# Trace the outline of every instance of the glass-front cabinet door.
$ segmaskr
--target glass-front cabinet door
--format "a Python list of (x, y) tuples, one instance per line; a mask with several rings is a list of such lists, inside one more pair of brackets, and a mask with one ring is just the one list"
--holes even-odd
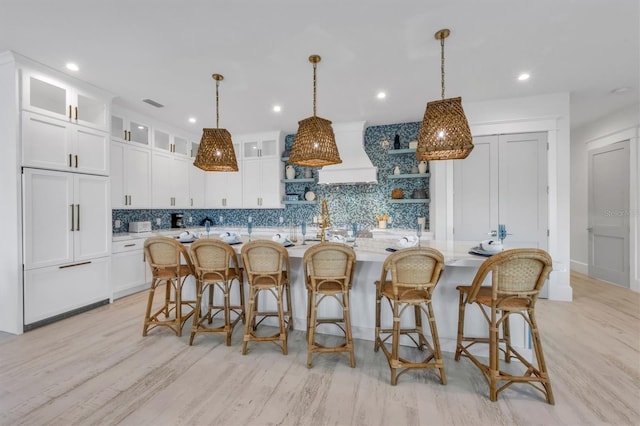
[(145, 146), (149, 146), (150, 132), (149, 125), (141, 123), (140, 120), (124, 118), (124, 116), (112, 114), (111, 119), (111, 136), (115, 139), (124, 142), (134, 142)]

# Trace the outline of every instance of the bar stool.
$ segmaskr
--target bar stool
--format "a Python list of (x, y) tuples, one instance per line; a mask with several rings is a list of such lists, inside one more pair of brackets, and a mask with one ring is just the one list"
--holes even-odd
[[(446, 385), (446, 378), (432, 303), (432, 295), (444, 268), (444, 256), (438, 251), (431, 248), (414, 247), (400, 250), (389, 255), (384, 262), (380, 280), (376, 282), (376, 322), (374, 352), (381, 348), (387, 358), (391, 373), (391, 384), (396, 386), (398, 377), (411, 369), (435, 368), (439, 370), (441, 383)], [(406, 335), (421, 351), (428, 350), (428, 355), (421, 361), (414, 362), (401, 357), (399, 351), (400, 336)], [(387, 300), (393, 313), (393, 328), (381, 328), (381, 303), (383, 299)], [(401, 328), (402, 313), (413, 306), (415, 326), (411, 328)], [(422, 311), (426, 316), (430, 327), (432, 343), (425, 337), (422, 325)], [(391, 351), (385, 344), (391, 338)]]
[[(145, 240), (144, 249), (146, 259), (149, 264), (152, 274), (152, 279), (148, 297), (143, 329), (143, 336), (146, 336), (149, 331), (158, 326), (166, 326), (173, 330), (177, 336), (181, 336), (183, 325), (194, 314), (195, 300), (182, 300), (182, 288), (187, 277), (194, 274), (194, 268), (189, 255), (184, 245), (172, 238), (166, 237), (150, 237)], [(155, 293), (156, 289), (163, 284), (165, 285), (165, 294), (163, 303), (160, 309), (152, 313)], [(189, 308), (185, 314), (184, 307)]]
[[(492, 256), (483, 262), (470, 286), (457, 286), (460, 293), (457, 346), (455, 356), (457, 362), (462, 355), (468, 358), (482, 371), (489, 385), (489, 396), (491, 401), (496, 401), (499, 393), (514, 383), (526, 383), (542, 393), (549, 404), (554, 404), (554, 398), (541, 344), (540, 336), (535, 317), (535, 303), (542, 288), (552, 269), (552, 258), (543, 250), (532, 248), (506, 250)], [(515, 314), (521, 316), (530, 327), (532, 344), (537, 366), (521, 355), (511, 344), (509, 329), (509, 316)], [(489, 337), (471, 337), (464, 334), (464, 325), (466, 305), (474, 304), (478, 306), (489, 327)], [(513, 355), (527, 368), (523, 375), (516, 375), (500, 370), (499, 352), (503, 353), (508, 364)], [(489, 345), (489, 364), (483, 364), (475, 356), (470, 353), (469, 348), (478, 343)], [(491, 273), (491, 286), (481, 286), (488, 273)], [(499, 336), (500, 327), (503, 331), (503, 337)]]
[[(287, 344), (288, 328), (292, 327), (292, 314), (289, 277), (290, 266), (288, 252), (281, 244), (268, 240), (256, 240), (243, 245), (241, 252), (242, 260), (249, 287), (249, 304), (247, 310), (248, 317), (245, 322), (245, 328), (242, 353), (247, 354), (249, 341), (262, 342), (272, 342), (280, 345), (284, 356), (288, 353)], [(279, 330), (275, 334), (266, 336), (257, 334), (258, 327), (266, 318), (277, 317)], [(277, 306), (276, 311), (259, 310), (259, 295), (263, 293), (271, 294), (275, 299)]]
[[(223, 241), (211, 239), (199, 239), (191, 245), (190, 250), (195, 270), (196, 280), (196, 293), (197, 297), (189, 344), (192, 346), (196, 333), (212, 333), (224, 335), (227, 347), (231, 345), (231, 339), (234, 328), (239, 321), (245, 321), (243, 275), (242, 270), (239, 266), (239, 258), (231, 246)], [(232, 305), (230, 301), (232, 287), (234, 282), (238, 282), (239, 304)], [(223, 317), (224, 323), (216, 327), (210, 327), (214, 319), (220, 313)], [(222, 305), (214, 303), (216, 289), (220, 290), (223, 301)], [(208, 301), (206, 309), (203, 313), (202, 298), (208, 289)]]
[[(307, 357), (307, 367), (312, 368), (312, 353), (334, 353), (349, 352), (350, 366), (355, 368), (355, 359), (349, 308), (349, 292), (352, 282), (356, 259), (355, 251), (350, 247), (340, 243), (331, 243), (327, 242), (313, 246), (306, 250), (303, 259), (303, 267), (308, 297), (307, 316), (307, 338), (308, 342)], [(322, 324), (332, 324), (336, 326), (344, 333), (345, 341), (340, 345), (328, 347), (316, 342), (316, 328)], [(318, 305), (328, 297), (336, 300), (342, 309), (342, 316), (338, 318), (318, 318)]]

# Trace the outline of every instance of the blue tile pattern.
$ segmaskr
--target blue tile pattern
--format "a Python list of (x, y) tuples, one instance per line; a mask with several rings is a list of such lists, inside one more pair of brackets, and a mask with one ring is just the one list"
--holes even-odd
[[(183, 212), (186, 226), (197, 226), (206, 217), (213, 219), (215, 226), (245, 226), (250, 215), (255, 226), (276, 226), (281, 216), (287, 225), (291, 220), (295, 223), (310, 222), (314, 216), (318, 216), (320, 211), (320, 200), (327, 199), (333, 225), (346, 226), (354, 222), (359, 223), (361, 227), (375, 227), (377, 223), (374, 215), (388, 213), (392, 219), (388, 226), (392, 228), (414, 228), (418, 217), (426, 217), (428, 230), (429, 204), (393, 204), (389, 202), (392, 189), (397, 188), (404, 190), (404, 198), (409, 198), (415, 189), (422, 188), (428, 193), (429, 178), (403, 179), (388, 179), (396, 166), (400, 167), (402, 174), (411, 173), (412, 166), (418, 166), (415, 156), (411, 154), (389, 155), (393, 148), (395, 134), (400, 135), (400, 149), (408, 149), (409, 142), (417, 139), (420, 122), (413, 122), (366, 127), (364, 139), (365, 151), (369, 156), (374, 166), (378, 167), (378, 184), (329, 186), (312, 183), (295, 183), (286, 185), (286, 193), (303, 194), (306, 187), (315, 192), (318, 203), (314, 205), (287, 205), (285, 209), (176, 209), (113, 210), (113, 221), (120, 220), (122, 225), (113, 229), (114, 233), (127, 232), (129, 221), (150, 220), (154, 230), (170, 228), (170, 213)], [(287, 135), (285, 139), (285, 149), (291, 149), (295, 135)], [(299, 178), (304, 175), (304, 170), (296, 165)], [(155, 224), (158, 217), (161, 221), (161, 225)], [(313, 175), (317, 178), (317, 171), (313, 169)]]

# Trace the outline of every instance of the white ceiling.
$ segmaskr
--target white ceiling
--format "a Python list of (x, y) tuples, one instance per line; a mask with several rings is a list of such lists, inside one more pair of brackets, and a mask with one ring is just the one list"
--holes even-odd
[[(115, 102), (199, 134), (201, 127), (215, 127), (215, 86), (211, 73), (221, 73), (225, 78), (220, 87), (220, 125), (234, 134), (277, 129), (295, 133), (298, 120), (312, 115), (312, 67), (308, 60), (310, 53), (323, 56), (318, 68), (318, 115), (336, 122), (364, 120), (370, 125), (420, 121), (427, 101), (440, 98), (440, 46), (433, 36), (439, 28), (451, 28), (451, 35), (446, 41), (446, 97), (461, 96), (467, 102), (561, 92), (571, 93), (571, 126), (575, 128), (605, 114), (638, 103), (640, 40), (639, 0), (452, 0), (435, 2), (427, 0), (182, 0), (0, 0), (0, 50), (9, 49), (110, 91), (116, 96)], [(148, 97), (166, 106), (160, 111), (140, 101)], [(81, 71), (72, 73), (63, 68), (67, 61), (77, 62)], [(517, 74), (527, 71), (532, 78), (524, 83), (516, 81)], [(626, 93), (612, 95), (613, 88), (629, 87)], [(375, 97), (381, 89), (389, 95), (382, 102)], [(282, 105), (281, 113), (271, 112), (274, 104)], [(186, 121), (191, 115), (199, 120), (195, 125)]]

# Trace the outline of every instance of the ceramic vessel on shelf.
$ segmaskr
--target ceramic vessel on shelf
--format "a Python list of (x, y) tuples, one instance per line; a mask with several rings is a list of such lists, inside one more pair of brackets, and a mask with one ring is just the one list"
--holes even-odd
[(295, 179), (296, 172), (295, 167), (291, 165), (287, 165), (285, 171), (286, 169), (286, 178), (289, 179)]
[(414, 199), (426, 199), (427, 197), (427, 195), (425, 189), (421, 188), (416, 188), (413, 192), (411, 197)]
[(419, 169), (418, 166), (414, 165), (411, 170), (412, 175), (413, 174), (417, 174), (419, 173)]
[(312, 191), (307, 191), (304, 195), (305, 199), (308, 201), (314, 201), (316, 197), (315, 193)]
[(423, 174), (426, 173), (428, 167), (426, 161), (420, 161), (420, 164), (419, 162), (418, 167), (419, 173)]
[(304, 174), (305, 178), (311, 178), (313, 177), (313, 173), (311, 169), (309, 168), (306, 169)]
[(401, 172), (399, 166), (395, 166), (393, 173), (395, 175), (399, 175)]
[(379, 229), (386, 229), (387, 225), (387, 221), (385, 220), (380, 220), (379, 222), (378, 220), (378, 225)]

